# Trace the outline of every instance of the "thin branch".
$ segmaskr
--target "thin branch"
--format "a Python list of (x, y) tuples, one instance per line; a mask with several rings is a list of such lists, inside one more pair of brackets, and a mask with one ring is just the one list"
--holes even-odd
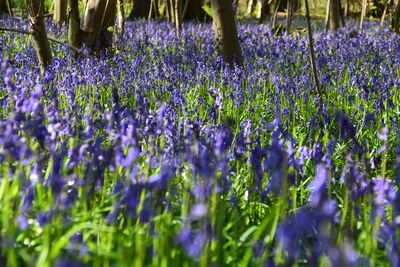
[[(83, 52), (80, 49), (58, 39), (47, 36), (48, 40), (52, 41), (61, 45), (63, 45), (69, 48), (74, 50), (79, 53)], [(19, 33), (31, 35), (34, 35), (34, 33), (33, 31), (29, 31), (12, 28), (0, 27), (0, 31), (6, 31)]]
[(313, 40), (312, 32), (310, 15), (308, 3), (308, 0), (305, 0), (306, 15), (308, 32), (309, 41), (310, 55), (310, 59), (311, 63), (312, 71), (314, 78), (316, 91), (319, 99), (319, 110), (322, 115), (323, 101), (322, 94), (316, 68), (315, 58)]

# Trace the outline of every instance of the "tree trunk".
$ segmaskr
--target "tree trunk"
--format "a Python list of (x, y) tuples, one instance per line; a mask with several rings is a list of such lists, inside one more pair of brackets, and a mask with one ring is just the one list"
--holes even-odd
[(305, 0), (306, 17), (307, 23), (308, 36), (309, 40), (310, 55), (310, 59), (311, 67), (314, 79), (315, 87), (317, 95), (319, 99), (319, 113), (322, 114), (323, 108), (323, 98), (322, 93), (320, 87), (317, 70), (316, 67), (316, 63), (314, 51), (313, 36), (312, 34), (311, 21), (309, 9), (308, 0)]
[(349, 0), (345, 0), (344, 11), (344, 17), (347, 18), (348, 18), (350, 11), (349, 13), (350, 9), (350, 5)]
[(51, 61), (52, 56), (49, 44), (47, 37), (46, 29), (45, 27), (43, 14), (44, 2), (43, 0), (27, 0), (27, 6), (29, 11), (30, 17), (30, 24), (32, 32), (33, 32), (32, 37), (33, 42), (39, 63), (40, 68), (42, 73), (43, 73), (45, 69)]
[(363, 0), (362, 5), (362, 9), (360, 23), (359, 29), (362, 30), (363, 26), (363, 22), (366, 15), (367, 5), (367, 0)]
[(115, 15), (116, 11), (116, 0), (89, 0), (85, 11), (84, 20), (84, 25), (83, 30), (85, 33), (87, 39), (86, 42), (87, 46), (95, 51), (98, 51), (111, 45), (112, 41), (111, 34), (107, 31), (107, 27), (114, 26)]
[(171, 9), (170, 2), (169, 0), (165, 0), (165, 16), (168, 21), (172, 21)]
[(270, 4), (269, 6), (268, 0), (260, 0), (259, 3), (260, 3), (260, 7), (258, 12), (258, 16), (257, 16), (260, 23), (262, 23), (270, 13)]
[(182, 0), (175, 0), (175, 26), (177, 30), (181, 30), (182, 26)]
[(8, 12), (12, 17), (13, 15), (13, 13), (11, 4), (10, 0), (0, 0), (0, 14)]
[(218, 51), (225, 61), (229, 63), (233, 67), (235, 63), (242, 66), (242, 60), (239, 41), (238, 37), (238, 33), (234, 16), (232, 4), (230, 0), (211, 0), (212, 11), (213, 17), (213, 29), (215, 34), (217, 46)]
[(387, 4), (385, 6), (381, 19), (380, 26), (384, 26), (383, 25), (386, 15), (388, 9), (391, 4), (391, 1), (393, 0), (388, 0)]
[(150, 6), (149, 10), (148, 19), (157, 19), (159, 16), (158, 0), (150, 0)]
[(400, 1), (398, 1), (398, 2), (395, 9), (393, 14), (392, 19), (391, 25), (393, 32), (398, 33), (400, 32)]
[(175, 0), (167, 0), (165, 1), (169, 1), (170, 10), (171, 22), (175, 23), (176, 16), (175, 11)]
[(274, 29), (276, 27), (276, 23), (277, 15), (281, 1), (282, 0), (275, 0), (274, 11), (273, 13), (271, 25), (271, 29)]
[(184, 7), (182, 15), (183, 20), (192, 20), (203, 21), (207, 20), (208, 16), (206, 12), (203, 10), (202, 5), (202, 0), (187, 0), (185, 1), (184, 2)]
[(137, 18), (147, 18), (150, 12), (151, 2), (151, 0), (136, 0), (134, 3), (133, 8), (128, 17), (130, 20)]
[[(68, 0), (68, 9), (69, 13), (68, 16), (69, 20), (68, 25), (68, 40), (69, 44), (75, 47), (79, 48), (81, 47), (82, 37), (82, 32), (80, 28), (80, 21), (78, 5), (78, 0)], [(72, 51), (72, 52), (76, 57), (76, 51)]]
[(286, 30), (288, 35), (290, 32), (291, 27), (291, 23), (293, 15), (294, 5), (294, 1), (292, 0), (288, 0), (287, 3), (287, 7), (286, 24)]
[(247, 16), (251, 16), (253, 14), (256, 4), (256, 0), (248, 0), (247, 8), (246, 13)]
[[(283, 0), (281, 1), (280, 2), (278, 7), (278, 11), (285, 12), (283, 11), (287, 11), (288, 3), (288, 1), (293, 1), (291, 0)], [(293, 7), (293, 12), (296, 12), (299, 8), (300, 10), (301, 5), (301, 1), (297, 0), (294, 0), (293, 6), (294, 8)]]
[(340, 28), (341, 16), (341, 5), (340, 0), (329, 0), (330, 4), (329, 5), (329, 18), (328, 20), (329, 28), (331, 31), (335, 31), (339, 29)]
[(122, 38), (124, 33), (125, 27), (125, 16), (123, 2), (122, 0), (117, 0), (117, 21), (115, 29), (116, 35), (117, 40), (123, 39)]
[(63, 22), (66, 22), (67, 20), (67, 0), (54, 0), (54, 8), (53, 19), (55, 23), (59, 25)]

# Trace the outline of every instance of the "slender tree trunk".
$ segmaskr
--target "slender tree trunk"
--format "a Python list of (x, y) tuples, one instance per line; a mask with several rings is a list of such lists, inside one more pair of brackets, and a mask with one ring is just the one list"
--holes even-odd
[(363, 26), (363, 22), (366, 15), (367, 5), (367, 0), (363, 0), (362, 5), (362, 9), (360, 23), (359, 29), (362, 30)]
[(0, 0), (0, 14), (8, 12), (12, 17), (13, 15), (12, 7), (10, 1), (11, 0)]
[(54, 8), (53, 19), (55, 23), (60, 25), (62, 22), (66, 22), (67, 20), (67, 1), (69, 0), (54, 0)]
[(170, 10), (171, 20), (175, 25), (176, 21), (175, 6), (175, 0), (167, 0), (165, 1), (169, 1), (170, 5)]
[(207, 19), (207, 14), (202, 8), (202, 0), (188, 0), (184, 1), (184, 6), (182, 14), (182, 19), (185, 20), (192, 20), (203, 21)]
[(117, 39), (118, 40), (122, 39), (124, 33), (125, 27), (125, 14), (124, 10), (123, 1), (121, 0), (117, 0), (117, 21), (115, 29), (116, 34), (115, 35)]
[(52, 58), (52, 56), (48, 40), (45, 26), (44, 21), (43, 13), (44, 9), (44, 0), (27, 0), (27, 6), (29, 11), (30, 17), (30, 24), (32, 32), (33, 32), (32, 37), (33, 42), (39, 63), (40, 68), (42, 73), (43, 73), (45, 69), (49, 64)]
[(331, 0), (327, 0), (326, 12), (325, 23), (325, 32), (327, 32), (329, 28), (330, 12)]
[(388, 9), (391, 4), (391, 1), (393, 0), (388, 0), (387, 4), (386, 4), (381, 18), (380, 25), (380, 26), (384, 26), (383, 25), (387, 11)]
[(256, 0), (249, 0), (248, 3), (246, 13), (247, 16), (249, 16), (253, 14), (256, 4)]
[(213, 27), (216, 38), (217, 48), (220, 54), (224, 59), (227, 62), (233, 67), (235, 63), (242, 66), (242, 58), (241, 54), (237, 28), (234, 16), (232, 4), (230, 0), (211, 0), (212, 11), (213, 17)]
[(172, 21), (171, 8), (170, 2), (169, 0), (165, 0), (165, 11), (166, 17), (168, 21)]
[(258, 11), (258, 16), (257, 16), (260, 23), (262, 23), (269, 14), (270, 12), (270, 6), (268, 2), (268, 0), (261, 0), (259, 1), (260, 5), (259, 12)]
[(175, 26), (177, 30), (181, 30), (182, 26), (182, 0), (175, 0)]
[(154, 6), (153, 8), (154, 4), (154, 0), (150, 0), (150, 6), (148, 15), (148, 19), (151, 19), (154, 15)]
[(398, 33), (400, 32), (400, 1), (398, 1), (398, 2), (395, 9), (393, 14), (392, 17), (391, 25), (393, 32)]
[(276, 0), (275, 8), (272, 19), (272, 23), (271, 28), (274, 29), (275, 29), (276, 23), (277, 15), (281, 1), (282, 0)]
[(159, 17), (158, 10), (158, 1), (156, 0), (150, 0), (150, 6), (149, 10), (148, 19), (154, 19), (152, 18), (157, 19)]
[(182, 17), (182, 21), (183, 20), (188, 16), (189, 8), (191, 1), (189, 0), (185, 0), (183, 3)]
[(309, 41), (310, 55), (310, 59), (312, 71), (314, 79), (316, 92), (319, 99), (319, 110), (320, 114), (322, 114), (323, 104), (323, 98), (321, 90), (316, 67), (314, 51), (313, 38), (312, 34), (311, 21), (308, 3), (308, 0), (305, 0), (306, 16), (307, 22), (307, 26)]
[(154, 15), (156, 19), (160, 17), (159, 10), (159, 0), (154, 0)]
[(107, 47), (111, 44), (111, 34), (106, 30), (110, 26), (114, 26), (115, 15), (116, 11), (116, 0), (89, 0), (85, 11), (83, 32), (84, 31), (87, 39), (86, 41), (88, 47), (94, 50), (100, 50)]
[[(81, 46), (82, 33), (80, 27), (80, 21), (78, 5), (78, 0), (68, 0), (68, 40), (69, 44), (75, 47), (80, 48)], [(75, 56), (76, 56), (76, 52), (72, 51)]]
[[(151, 0), (136, 0), (135, 2), (134, 0), (133, 8), (128, 17), (128, 19), (143, 18), (147, 18), (149, 14), (151, 5)], [(114, 0), (109, 0), (112, 1), (116, 1)], [(90, 1), (92, 0), (88, 0)]]
[(328, 21), (329, 25), (329, 29), (332, 31), (335, 31), (339, 29), (340, 28), (341, 18), (341, 11), (340, 0), (329, 0), (330, 4), (329, 5), (329, 17)]
[(287, 3), (287, 8), (286, 25), (286, 30), (289, 35), (290, 32), (291, 24), (293, 15), (294, 3), (294, 1), (292, 0), (288, 0)]
[(350, 17), (349, 16), (350, 5), (349, 0), (345, 0), (344, 11), (344, 17), (346, 18)]

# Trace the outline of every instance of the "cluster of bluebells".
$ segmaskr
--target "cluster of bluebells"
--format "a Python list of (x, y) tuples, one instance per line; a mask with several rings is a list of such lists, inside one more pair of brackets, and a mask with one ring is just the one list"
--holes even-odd
[[(325, 261), (341, 266), (374, 264), (378, 261), (398, 265), (400, 198), (396, 186), (396, 168), (400, 168), (400, 148), (396, 149), (398, 102), (399, 37), (386, 30), (355, 33), (350, 27), (334, 34), (316, 33), (317, 66), (325, 96), (323, 114), (318, 114), (308, 56), (307, 39), (301, 36), (275, 36), (266, 25), (240, 25), (239, 32), (245, 62), (243, 68), (232, 69), (216, 56), (210, 24), (186, 24), (178, 35), (167, 22), (137, 21), (128, 23), (124, 37), (113, 53), (73, 58), (66, 47), (52, 45), (55, 56), (49, 69), (40, 77), (33, 49), (21, 34), (0, 34), (0, 57), (2, 61), (0, 72), (0, 208), (2, 213), (0, 247), (4, 257), (28, 265), (30, 261), (49, 262), (64, 266), (92, 263), (116, 252), (124, 260), (130, 259), (141, 264), (158, 264), (166, 258), (178, 264), (209, 261), (219, 264), (260, 264), (288, 266), (300, 262), (313, 266)], [(26, 27), (23, 21), (3, 18), (4, 25)], [(49, 32), (55, 36), (66, 33), (49, 23)], [(14, 250), (24, 250), (25, 257), (15, 256)], [(49, 255), (38, 253), (48, 246)], [(117, 258), (110, 256), (108, 260), (119, 262)]]

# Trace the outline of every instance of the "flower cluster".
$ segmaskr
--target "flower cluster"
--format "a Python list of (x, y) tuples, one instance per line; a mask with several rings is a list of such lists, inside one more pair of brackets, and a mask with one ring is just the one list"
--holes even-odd
[[(398, 254), (400, 211), (397, 183), (400, 153), (398, 145), (399, 92), (399, 37), (385, 30), (356, 33), (349, 27), (334, 34), (316, 33), (317, 65), (325, 98), (323, 113), (319, 114), (308, 58), (307, 39), (301, 36), (275, 36), (266, 25), (239, 25), (239, 34), (245, 62), (243, 68), (232, 69), (216, 56), (211, 26), (207, 24), (186, 24), (178, 35), (170, 23), (142, 20), (127, 23), (126, 34), (115, 50), (96, 56), (72, 57), (68, 48), (52, 44), (55, 56), (49, 69), (41, 76), (31, 47), (25, 36), (14, 33), (0, 34), (0, 174), (0, 248), (3, 260), (14, 266), (54, 264), (58, 266), (81, 266), (104, 263), (164, 266), (189, 264), (278, 265), (304, 264), (313, 266), (323, 263), (342, 266), (351, 265), (399, 264)], [(3, 24), (24, 28), (24, 20), (2, 18)], [(48, 23), (50, 34), (60, 36), (66, 32)]]

